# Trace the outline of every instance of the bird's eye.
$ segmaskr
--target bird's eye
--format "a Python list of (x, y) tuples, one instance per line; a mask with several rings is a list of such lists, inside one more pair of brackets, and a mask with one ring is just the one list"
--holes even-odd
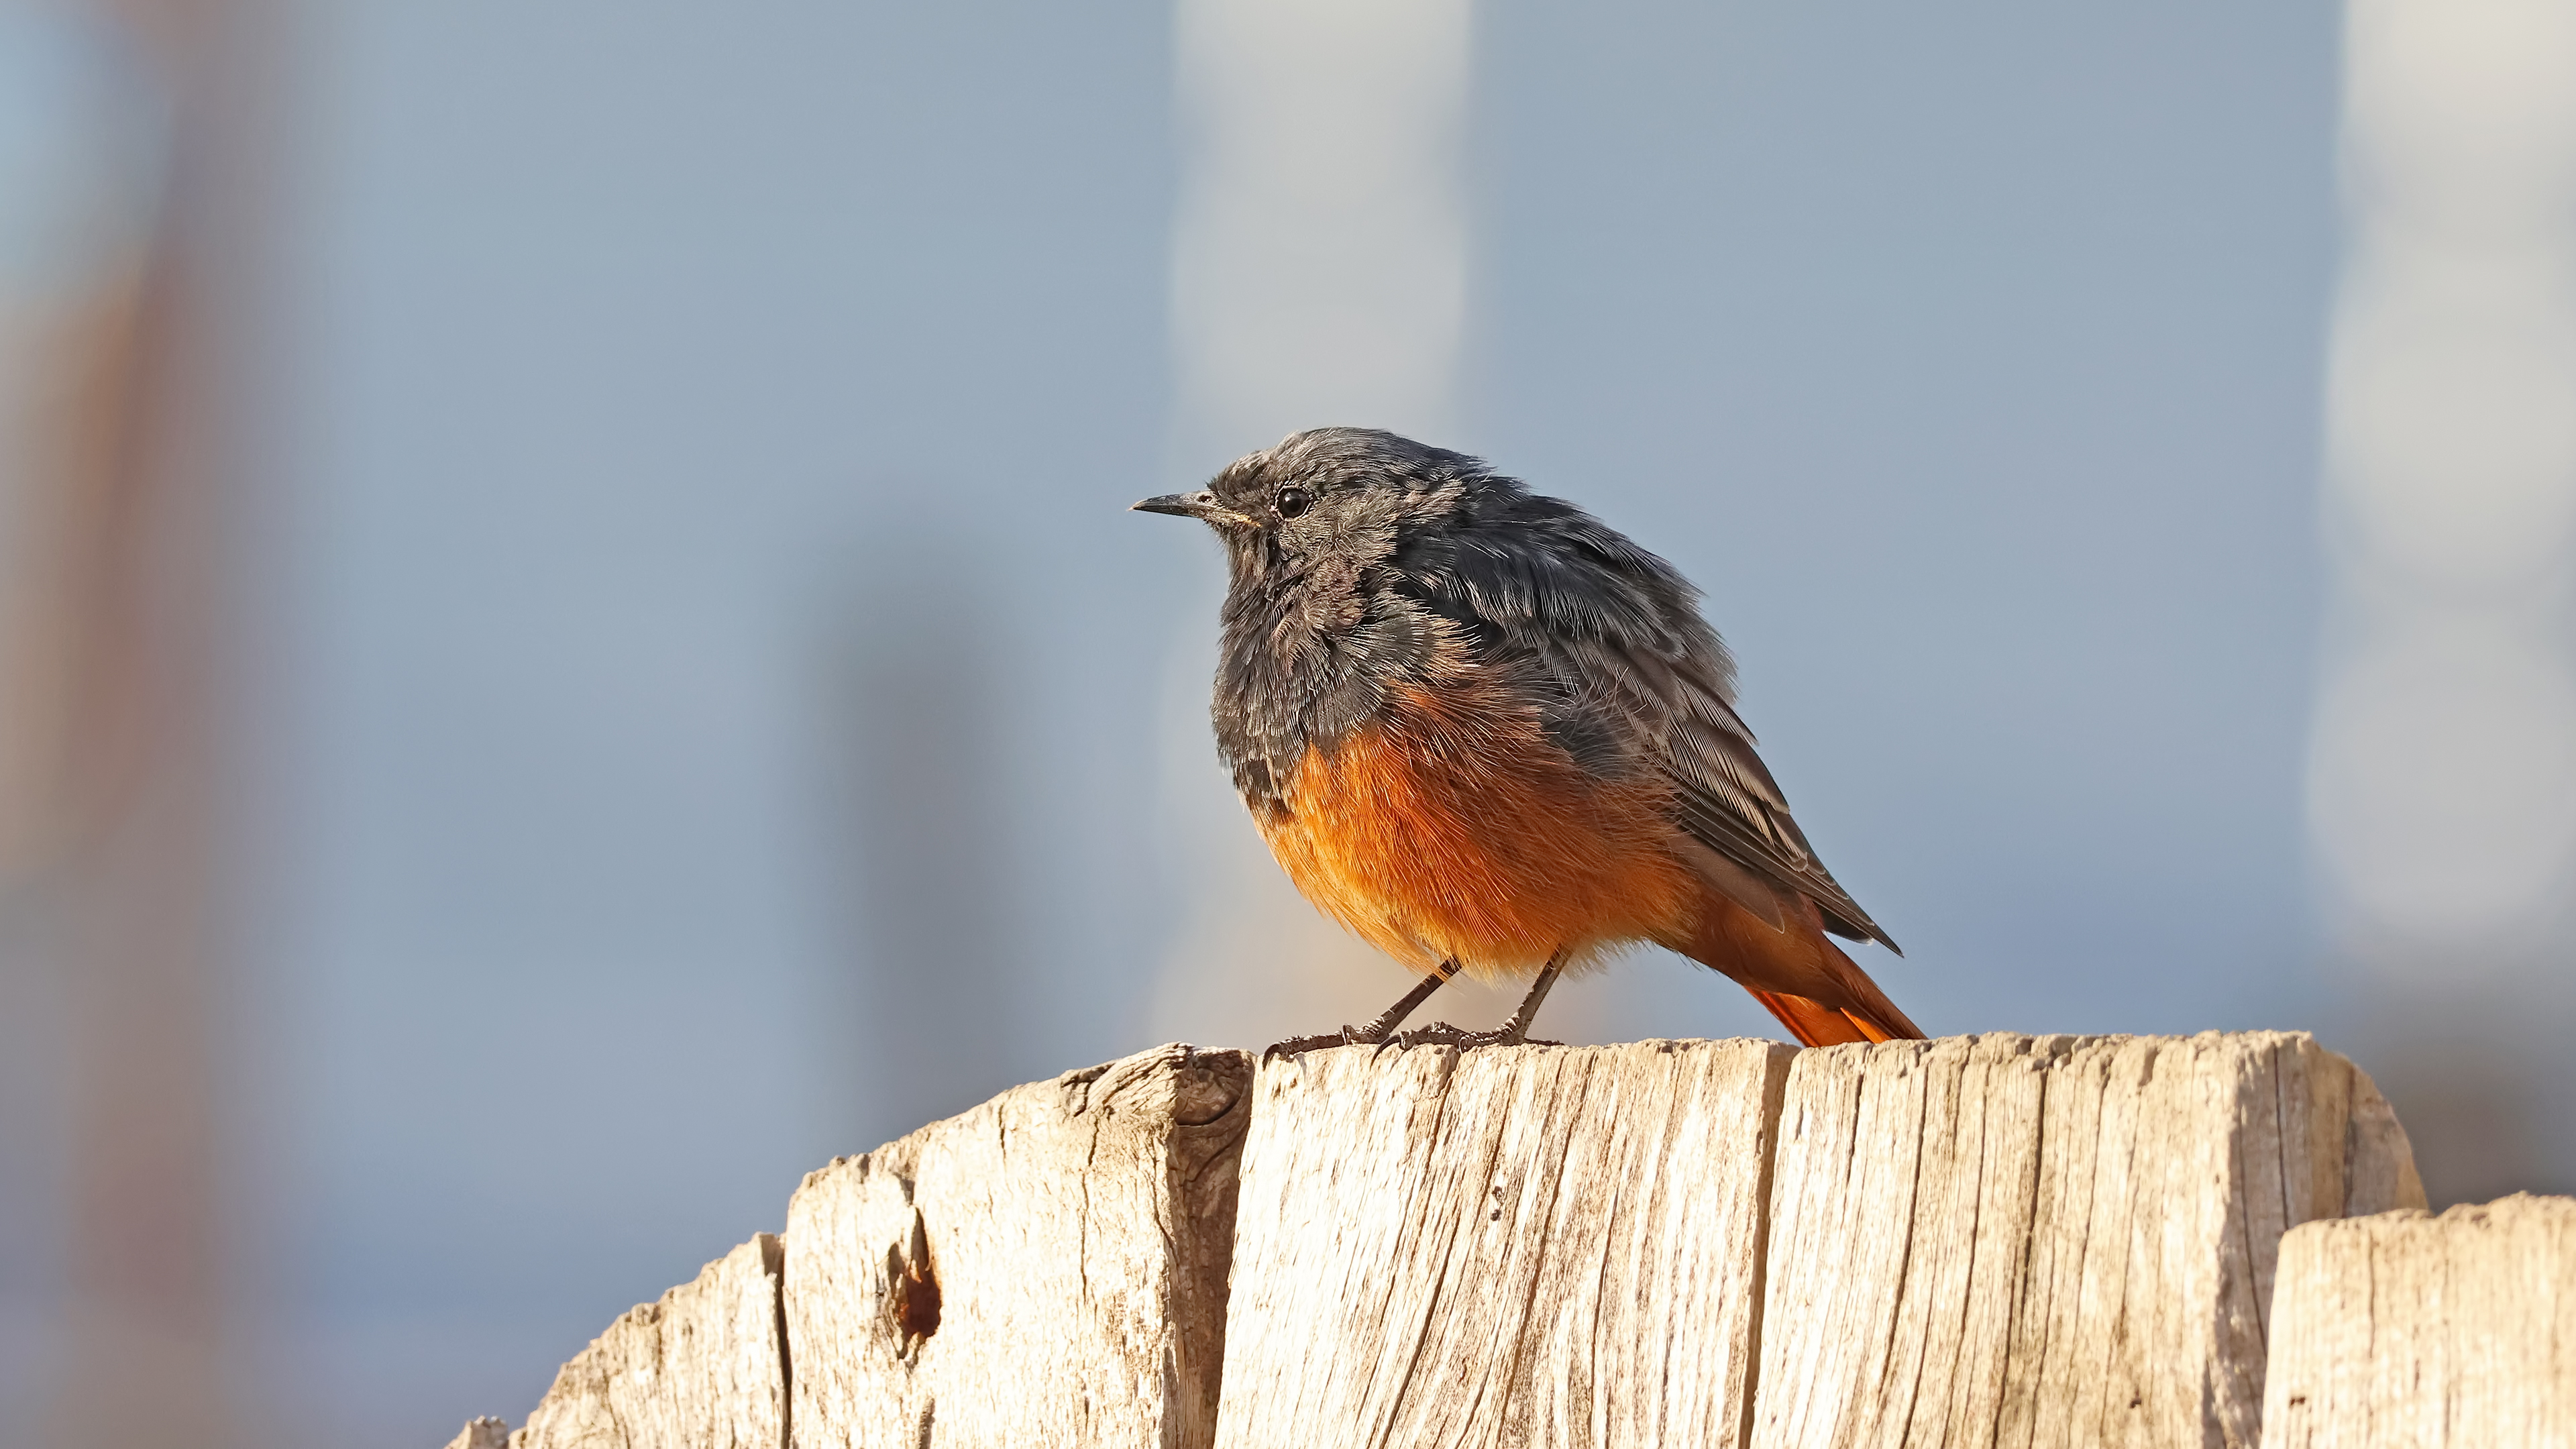
[(1290, 487), (1280, 490), (1275, 499), (1274, 504), (1277, 514), (1284, 519), (1293, 519), (1307, 512), (1312, 502), (1310, 495), (1301, 488)]

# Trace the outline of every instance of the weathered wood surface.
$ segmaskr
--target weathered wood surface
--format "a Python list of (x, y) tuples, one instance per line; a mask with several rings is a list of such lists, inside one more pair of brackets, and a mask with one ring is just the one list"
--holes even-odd
[(2282, 1244), (2263, 1435), (2265, 1449), (2422, 1445), (2422, 1449), (2562, 1449), (2576, 1442), (2576, 1199), (2525, 1195), (2442, 1213), (2403, 1212), (2299, 1227)]
[(1769, 1042), (1650, 1042), (1611, 1048), (1336, 1049), (1263, 1064), (1244, 1161), (1219, 1444), (1234, 1449), (1275, 1446), (1510, 1444), (1713, 1445), (1735, 1443), (1744, 1419), (1760, 1286), (1764, 1142), (1793, 1051)]
[(1065, 1446), (1205, 1446), (1212, 1438), (1223, 1349), (1225, 1284), (1234, 1226), (1237, 1158), (1249, 1116), (1250, 1059), (1243, 1053), (1172, 1046), (1006, 1093), (986, 1105), (810, 1175), (790, 1203), (784, 1298), (793, 1377), (791, 1435), (797, 1449)]
[(1800, 1052), (1788, 1075), (1773, 1172), (1755, 1445), (2246, 1446), (2259, 1436), (2268, 1308), (2280, 1234), (2299, 1222), (2424, 1202), (2402, 1131), (2367, 1076), (2300, 1033), (2207, 1034), (2189, 1038), (2033, 1038), (2001, 1035)]
[(2302, 1035), (2185, 1038), (1967, 1038), (1798, 1052), (1770, 1042), (1650, 1042), (1603, 1048), (1329, 1050), (1269, 1061), (1173, 1046), (1029, 1087), (809, 1176), (791, 1204), (783, 1243), (756, 1242), (617, 1326), (568, 1368), (512, 1449), (615, 1442), (622, 1449), (889, 1446), (1725, 1445), (2253, 1446), (2279, 1237), (2298, 1222), (2422, 1203), (2403, 1132), (2367, 1078)]
[(628, 1312), (563, 1369), (525, 1427), (508, 1437), (508, 1449), (774, 1449), (783, 1442), (787, 1386), (781, 1327), (780, 1241), (763, 1233), (705, 1268), (696, 1280)]
[(1245, 1159), (1220, 1443), (1229, 1449), (1322, 1444), (2253, 1445), (2261, 1406), (2264, 1313), (2279, 1234), (2296, 1221), (2420, 1200), (2402, 1134), (2365, 1077), (2303, 1036), (2267, 1033), (2182, 1039), (1982, 1037), (1796, 1052), (1762, 1043), (1649, 1043), (1616, 1048), (1317, 1053), (1263, 1067)]

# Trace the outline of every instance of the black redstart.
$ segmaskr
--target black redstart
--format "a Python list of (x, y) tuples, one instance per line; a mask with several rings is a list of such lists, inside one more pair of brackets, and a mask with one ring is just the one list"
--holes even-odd
[(1135, 509), (1200, 518), (1223, 539), (1231, 568), (1212, 716), (1221, 757), (1276, 858), (1308, 900), (1427, 979), (1368, 1026), (1279, 1044), (1282, 1049), (1389, 1040), (1407, 1015), (1454, 974), (1536, 977), (1512, 1022), (1489, 1034), (1438, 1025), (1401, 1039), (1473, 1045), (1521, 1041), (1556, 977), (1637, 940), (1659, 944), (1734, 978), (1809, 1046), (1923, 1035), (1827, 934), (1896, 946), (1817, 860), (1733, 707), (1733, 661), (1697, 608), (1697, 590), (1666, 562), (1567, 502), (1535, 494), (1475, 459), (1373, 429), (1308, 430), (1227, 466), (1202, 491), (1143, 500)]

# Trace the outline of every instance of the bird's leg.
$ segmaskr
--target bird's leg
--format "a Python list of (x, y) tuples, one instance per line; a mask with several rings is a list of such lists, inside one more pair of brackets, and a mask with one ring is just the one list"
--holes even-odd
[(1542, 968), (1510, 1022), (1501, 1030), (1513, 1044), (1525, 1041), (1538, 1011), (1562, 972), (1565, 954), (1561, 947)]
[(1459, 963), (1453, 958), (1445, 961), (1381, 1014), (1365, 1026), (1355, 1030), (1345, 1027), (1345, 1034), (1353, 1044), (1374, 1044), (1382, 1042), (1434, 993), (1459, 971)]
[(1464, 1048), (1492, 1045), (1515, 1045), (1529, 1043), (1528, 1032), (1537, 1013), (1562, 971), (1566, 952), (1561, 947), (1543, 966), (1514, 1016), (1503, 1026), (1492, 1031), (1470, 1032), (1447, 1023), (1436, 1023), (1413, 1031), (1397, 1033), (1389, 1039), (1389, 1044), (1404, 1047), (1419, 1045), (1449, 1045)]
[(1385, 1042), (1403, 1022), (1433, 994), (1455, 976), (1460, 968), (1458, 961), (1452, 958), (1444, 961), (1384, 1012), (1364, 1026), (1345, 1026), (1337, 1033), (1291, 1039), (1276, 1043), (1265, 1049), (1263, 1057), (1345, 1045), (1373, 1045)]

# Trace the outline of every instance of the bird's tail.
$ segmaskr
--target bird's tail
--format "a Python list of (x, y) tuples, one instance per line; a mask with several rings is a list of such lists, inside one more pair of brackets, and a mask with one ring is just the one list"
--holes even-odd
[(1840, 1004), (1831, 1004), (1804, 996), (1749, 988), (1751, 994), (1806, 1046), (1925, 1038), (1923, 1033), (1882, 991), (1866, 972), (1830, 941), (1818, 936), (1816, 943)]
[(1750, 993), (1804, 1045), (1813, 1046), (1922, 1038), (1923, 1033), (1897, 1012), (1893, 1023), (1879, 1021), (1866, 1011), (1832, 1008), (1805, 997), (1756, 990)]
[(1731, 901), (1713, 896), (1707, 901), (1696, 937), (1681, 946), (1683, 953), (1730, 976), (1746, 989), (1802, 1043), (1809, 1046), (1924, 1038), (1924, 1034), (1887, 996), (1872, 978), (1825, 935), (1811, 902), (1794, 900), (1799, 910), (1780, 926), (1769, 925)]

